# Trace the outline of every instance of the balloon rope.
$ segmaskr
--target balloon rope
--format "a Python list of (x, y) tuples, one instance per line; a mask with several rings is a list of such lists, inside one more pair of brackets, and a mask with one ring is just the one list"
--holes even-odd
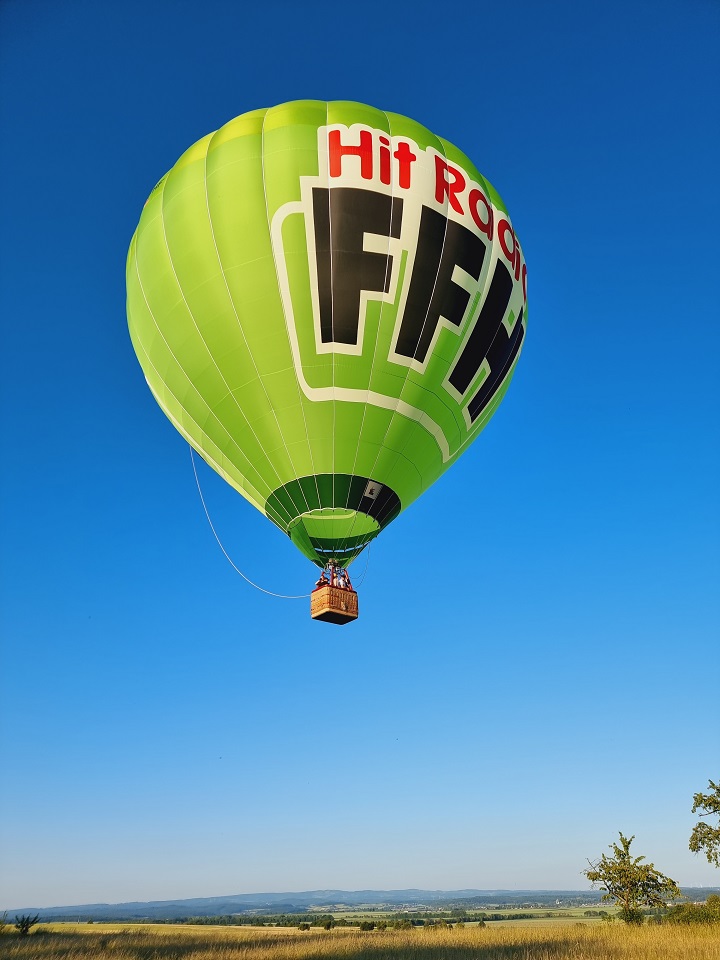
[(357, 587), (361, 586), (365, 579), (368, 571), (370, 551), (370, 543), (367, 547), (366, 559), (366, 563), (363, 572), (358, 581), (356, 581), (355, 586)]
[(190, 447), (191, 460), (196, 484), (202, 505), (208, 522), (214, 536), (222, 552), (235, 571), (250, 585), (260, 591), (266, 594), (277, 598), (288, 599), (304, 599), (310, 597), (312, 594), (296, 595), (284, 595), (272, 592), (258, 585), (251, 580), (237, 567), (228, 554), (223, 545), (216, 531), (209, 514), (201, 488), (198, 475), (195, 464), (193, 449)]

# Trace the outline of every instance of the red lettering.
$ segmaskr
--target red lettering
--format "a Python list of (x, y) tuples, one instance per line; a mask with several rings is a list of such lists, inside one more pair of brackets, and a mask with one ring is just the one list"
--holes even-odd
[[(468, 202), (470, 213), (478, 229), (483, 233), (491, 240), (493, 239), (493, 210), (491, 205), (481, 190), (476, 188), (471, 190), (468, 196)], [(482, 216), (479, 207), (484, 211)]]
[(417, 158), (406, 142), (400, 140), (393, 155), (398, 162), (398, 183), (401, 188), (409, 188), (411, 183), (411, 165)]
[(380, 179), (382, 183), (387, 184), (391, 183), (391, 157), (389, 149), (390, 143), (388, 137), (380, 136)]
[(359, 145), (342, 145), (339, 130), (331, 130), (328, 135), (329, 159), (329, 174), (331, 178), (341, 176), (342, 158), (348, 155), (360, 157), (360, 171), (362, 179), (371, 180), (373, 173), (373, 153), (372, 134), (368, 131), (361, 131)]
[[(437, 202), (442, 203), (446, 194), (453, 210), (460, 214), (464, 213), (462, 206), (457, 198), (457, 194), (463, 191), (466, 185), (465, 178), (461, 172), (455, 168), (449, 166), (441, 156), (435, 154), (436, 176), (436, 185), (435, 198)], [(447, 179), (449, 175), (453, 180)]]
[[(517, 246), (513, 230), (508, 220), (502, 219), (498, 225), (498, 238), (503, 252), (509, 263), (514, 267), (516, 258), (518, 253)], [(512, 239), (512, 251), (508, 248), (507, 238), (508, 233)]]

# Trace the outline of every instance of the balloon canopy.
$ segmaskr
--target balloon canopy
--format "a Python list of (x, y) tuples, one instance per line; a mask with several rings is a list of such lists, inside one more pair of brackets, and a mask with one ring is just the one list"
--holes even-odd
[(151, 391), (171, 422), (213, 469), (280, 528), (305, 555), (321, 567), (330, 562), (347, 566), (371, 540), (451, 466), (491, 419), (509, 384), (523, 343), (526, 320), (526, 269), (522, 251), (500, 196), (461, 151), (411, 119), (354, 102), (298, 101), (243, 114), (191, 146), (151, 192), (130, 245), (127, 263), (127, 311), (131, 338)]

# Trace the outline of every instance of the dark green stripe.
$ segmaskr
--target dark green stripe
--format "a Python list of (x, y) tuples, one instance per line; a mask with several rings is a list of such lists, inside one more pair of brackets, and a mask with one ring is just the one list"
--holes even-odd
[(292, 521), (305, 512), (326, 508), (340, 507), (364, 513), (374, 519), (382, 530), (401, 512), (401, 500), (388, 485), (376, 484), (382, 488), (375, 500), (363, 495), (371, 482), (370, 478), (340, 474), (323, 474), (313, 476), (307, 476), (291, 481), (275, 490), (268, 498), (265, 505), (266, 512), (271, 512), (288, 527)]

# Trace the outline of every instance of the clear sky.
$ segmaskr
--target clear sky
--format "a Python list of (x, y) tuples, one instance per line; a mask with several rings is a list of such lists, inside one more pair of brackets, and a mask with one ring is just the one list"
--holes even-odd
[[(717, 287), (720, 152), (717, 121), (720, 8), (714, 0), (632, 0), (411, 4), (374, 0), (360, 4), (152, 0), (1, 0), (0, 77), (2, 496), (2, 764), (0, 908), (321, 888), (583, 888), (582, 869), (623, 830), (659, 869), (685, 884), (719, 884), (720, 873), (687, 851), (693, 793), (720, 775), (719, 326)], [(310, 622), (306, 601), (273, 600), (244, 584), (213, 541), (195, 489), (189, 451), (149, 393), (126, 332), (124, 271), (127, 248), (149, 190), (191, 143), (244, 111), (305, 97), (358, 100), (412, 117), (458, 145), (502, 192), (528, 262), (529, 332), (514, 382), (496, 417), (463, 459), (389, 528), (371, 549), (358, 623), (342, 628)], [(305, 594), (317, 574), (285, 537), (201, 463), (202, 485), (215, 522), (237, 566), (269, 589)]]

